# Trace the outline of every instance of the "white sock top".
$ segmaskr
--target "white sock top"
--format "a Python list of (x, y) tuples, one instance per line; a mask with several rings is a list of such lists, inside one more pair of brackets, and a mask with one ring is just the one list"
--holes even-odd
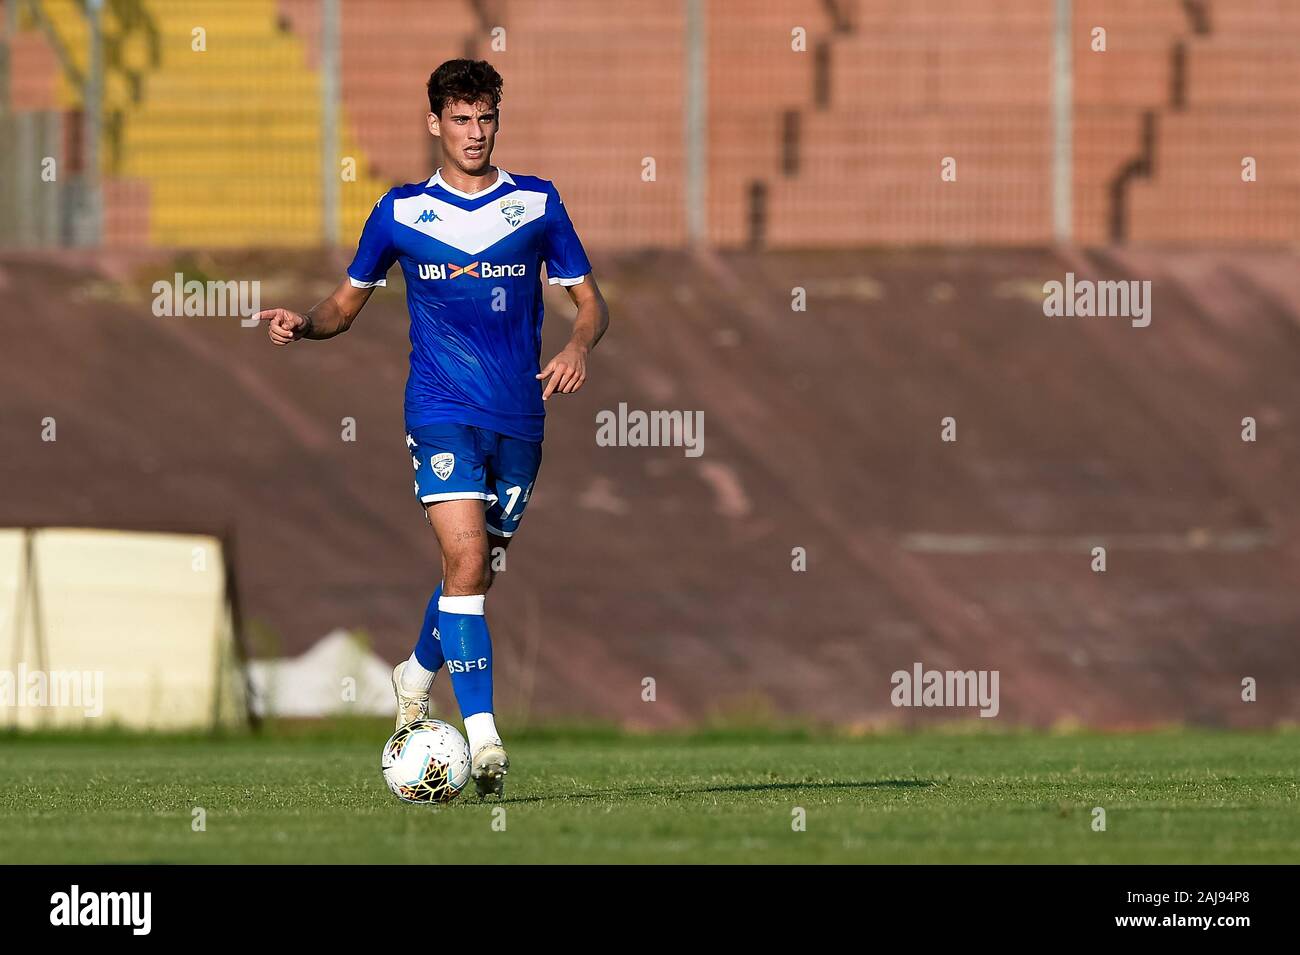
[(496, 728), (493, 714), (489, 712), (484, 712), (469, 716), (464, 720), (471, 756), (483, 745), (490, 742), (500, 744), (501, 740)]
[(427, 669), (421, 665), (413, 652), (402, 670), (399, 681), (401, 689), (406, 693), (413, 694), (425, 693), (429, 692), (436, 676), (435, 672)]

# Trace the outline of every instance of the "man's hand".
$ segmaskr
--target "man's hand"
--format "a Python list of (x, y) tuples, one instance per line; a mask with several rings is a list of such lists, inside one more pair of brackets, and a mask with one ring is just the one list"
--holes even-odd
[(283, 308), (274, 308), (261, 311), (254, 316), (255, 320), (267, 320), (269, 337), (275, 345), (286, 345), (302, 338), (309, 328), (310, 322), (306, 316)]
[(593, 275), (589, 273), (583, 281), (565, 288), (577, 308), (572, 337), (568, 345), (545, 366), (535, 378), (548, 380), (542, 396), (544, 402), (554, 393), (571, 394), (580, 389), (586, 380), (586, 356), (603, 335), (608, 325), (608, 310)]
[(318, 340), (328, 339), (347, 330), (373, 293), (374, 286), (357, 287), (346, 277), (334, 291), (305, 314), (282, 308), (265, 309), (257, 313), (254, 318), (267, 321), (269, 336), (274, 345), (286, 345), (303, 338)]
[(542, 396), (543, 400), (547, 400), (552, 393), (571, 394), (579, 390), (586, 379), (586, 361), (587, 349), (577, 344), (571, 342), (545, 366), (535, 378), (544, 380), (549, 378)]

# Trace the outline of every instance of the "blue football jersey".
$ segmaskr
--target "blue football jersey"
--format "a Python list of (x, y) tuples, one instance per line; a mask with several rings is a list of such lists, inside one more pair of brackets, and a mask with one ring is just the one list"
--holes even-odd
[(427, 182), (397, 186), (380, 199), (366, 221), (348, 276), (355, 287), (386, 285), (385, 276), (394, 262), (400, 262), (406, 281), (412, 351), (405, 400), (406, 430), (440, 422), (478, 426), (527, 441), (543, 440), (543, 383), (538, 378), (544, 310), (540, 277), (543, 262), (550, 284), (577, 285), (592, 269), (554, 184), (541, 178), (510, 174), (498, 167), (496, 183), (472, 196), (445, 183), (437, 171)]

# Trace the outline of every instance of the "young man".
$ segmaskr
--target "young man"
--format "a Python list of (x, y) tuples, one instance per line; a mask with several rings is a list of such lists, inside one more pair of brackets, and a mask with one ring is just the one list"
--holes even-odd
[[(437, 141), (442, 163), (428, 181), (396, 187), (379, 200), (367, 221), (346, 278), (331, 295), (305, 314), (279, 308), (259, 312), (276, 346), (306, 339), (327, 339), (347, 330), (394, 262), (400, 263), (406, 282), (412, 348), (405, 400), (406, 443), (413, 463), (415, 492), (435, 533), (442, 556), (442, 581), (429, 602), (413, 654), (394, 669), (398, 727), (429, 716), (429, 690), (445, 661), (465, 724), (478, 795), (501, 794), (509, 761), (493, 719), (491, 642), (484, 615), (485, 597), (493, 579), (489, 553), (508, 546), (522, 519), (540, 465), (545, 400), (579, 390), (587, 378), (587, 356), (608, 326), (608, 313), (585, 253), (552, 182), (531, 176), (513, 175), (489, 164), (500, 123), (501, 76), (488, 62), (459, 59), (441, 64), (428, 80), (428, 129)], [(549, 283), (563, 285), (578, 309), (569, 343), (539, 371), (543, 302), (539, 268), (544, 263)]]

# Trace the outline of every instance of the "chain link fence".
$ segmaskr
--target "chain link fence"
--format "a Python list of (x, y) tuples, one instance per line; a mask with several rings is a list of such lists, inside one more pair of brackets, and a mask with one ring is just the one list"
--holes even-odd
[(350, 244), (376, 198), (393, 185), (428, 178), (437, 159), (425, 124), (427, 76), (442, 60), (462, 56), (490, 59), (506, 78), (496, 164), (555, 180), (589, 246), (609, 248), (670, 247), (699, 242), (725, 247), (839, 247), (850, 245), (1167, 241), (1286, 243), (1300, 234), (1300, 7), (1263, 0), (911, 0), (634, 0), (616, 5), (586, 0), (4, 0), (0, 69), (0, 234), (9, 246), (310, 247)]

